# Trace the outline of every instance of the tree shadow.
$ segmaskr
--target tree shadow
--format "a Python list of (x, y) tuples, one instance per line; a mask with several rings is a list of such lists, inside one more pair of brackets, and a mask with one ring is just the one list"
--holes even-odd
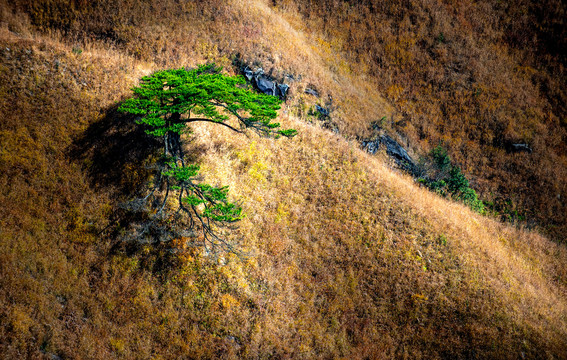
[[(73, 141), (67, 150), (68, 156), (74, 161), (82, 165), (89, 179), (91, 187), (110, 194), (114, 206), (107, 228), (97, 230), (99, 235), (109, 241), (101, 241), (102, 250), (110, 255), (119, 253), (139, 257), (144, 268), (156, 274), (163, 274), (175, 267), (176, 259), (169, 243), (162, 242), (153, 243), (149, 252), (143, 252), (145, 242), (129, 241), (132, 230), (138, 225), (149, 222), (150, 216), (145, 210), (131, 211), (129, 205), (142, 197), (147, 190), (149, 181), (156, 170), (156, 163), (163, 145), (159, 138), (146, 134), (143, 127), (136, 123), (136, 116), (118, 111), (120, 104), (115, 104), (105, 110), (103, 119), (93, 123)], [(189, 159), (196, 160), (201, 156), (204, 150), (196, 145), (187, 150)]]
[(109, 254), (124, 252), (129, 255), (139, 252), (140, 246), (123, 241), (128, 230), (133, 225), (146, 220), (147, 214), (127, 211), (124, 207), (128, 202), (140, 196), (145, 190), (153, 172), (150, 166), (156, 157), (162, 145), (157, 138), (146, 134), (142, 126), (136, 124), (136, 116), (118, 111), (119, 103), (107, 108), (102, 119), (91, 124), (80, 136), (76, 138), (68, 149), (68, 153), (71, 159), (81, 164), (88, 176), (92, 188), (109, 193), (113, 201), (113, 211), (110, 217), (108, 226), (104, 229), (99, 229), (100, 235), (108, 239), (108, 250)]
[(100, 189), (104, 188), (110, 191), (115, 198), (123, 201), (141, 192), (152, 172), (148, 167), (152, 158), (157, 154), (161, 144), (157, 138), (146, 134), (141, 126), (135, 123), (135, 116), (118, 111), (119, 103), (107, 109), (104, 118), (90, 125), (84, 133), (73, 142), (69, 150), (71, 158), (82, 163), (87, 171), (92, 187)]

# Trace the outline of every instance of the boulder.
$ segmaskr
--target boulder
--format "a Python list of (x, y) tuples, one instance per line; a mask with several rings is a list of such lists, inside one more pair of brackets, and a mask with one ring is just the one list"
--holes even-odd
[(525, 152), (532, 153), (532, 148), (530, 148), (528, 144), (522, 143), (518, 143), (514, 144), (511, 144), (511, 148), (512, 152)]
[(319, 93), (315, 90), (310, 88), (306, 88), (304, 92), (311, 95), (318, 97), (319, 97)]
[(242, 69), (243, 74), (248, 81), (260, 91), (265, 94), (279, 97), (283, 100), (287, 95), (289, 89), (289, 85), (281, 83), (279, 83), (274, 79), (268, 75), (264, 74), (263, 68), (260, 68), (254, 72), (247, 66)]
[(330, 110), (319, 105), (316, 105), (315, 108), (317, 112), (319, 112), (322, 117), (328, 117), (330, 113)]
[(285, 84), (277, 84), (277, 96), (278, 96), (283, 99), (287, 96), (287, 93), (289, 89), (289, 85)]
[(269, 80), (266, 76), (262, 74), (263, 75), (257, 75), (255, 78), (255, 83), (259, 90), (265, 94), (269, 95), (276, 96), (276, 83), (273, 81)]
[(249, 67), (245, 67), (243, 70), (243, 73), (246, 79), (250, 82), (251, 82), (254, 77), (254, 73), (253, 72)]
[(385, 148), (386, 152), (389, 156), (393, 158), (397, 165), (406, 170), (412, 173), (414, 173), (417, 168), (416, 164), (405, 149), (401, 145), (388, 135), (385, 134), (380, 136), (373, 140), (363, 140), (361, 143), (362, 147), (370, 154), (376, 154), (382, 145)]

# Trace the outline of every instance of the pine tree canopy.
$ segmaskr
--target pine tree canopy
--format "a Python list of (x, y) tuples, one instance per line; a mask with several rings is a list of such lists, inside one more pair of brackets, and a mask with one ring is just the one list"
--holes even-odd
[[(281, 129), (279, 123), (273, 121), (277, 117), (281, 102), (280, 98), (256, 92), (247, 85), (243, 77), (222, 75), (220, 67), (210, 64), (193, 69), (175, 69), (159, 71), (142, 78), (139, 86), (132, 89), (135, 96), (124, 101), (118, 110), (138, 116), (136, 122), (145, 127), (145, 132), (163, 140), (163, 154), (153, 181), (153, 188), (142, 200), (143, 210), (153, 215), (141, 228), (137, 236), (141, 238), (151, 238), (155, 241), (167, 241), (181, 236), (186, 232), (178, 226), (201, 229), (202, 243), (209, 252), (217, 253), (221, 250), (234, 251), (233, 246), (217, 231), (227, 224), (243, 219), (242, 208), (228, 199), (228, 187), (217, 187), (201, 183), (198, 177), (200, 167), (195, 164), (185, 164), (182, 135), (192, 133), (189, 124), (195, 122), (209, 122), (221, 125), (239, 133), (249, 128), (264, 136), (293, 137), (297, 131), (292, 129)], [(175, 195), (177, 209), (172, 211), (167, 199)]]
[[(157, 136), (163, 136), (168, 132), (180, 133), (187, 130), (187, 124), (199, 121), (214, 122), (230, 128), (235, 131), (240, 132), (245, 128), (251, 128), (264, 135), (281, 135), (290, 137), (296, 134), (296, 130), (288, 129), (280, 129), (280, 124), (271, 121), (277, 117), (277, 112), (280, 108), (281, 100), (276, 97), (255, 92), (247, 86), (243, 76), (226, 76), (221, 73), (221, 68), (210, 63), (191, 70), (182, 69), (164, 70), (142, 78), (139, 86), (133, 89), (135, 96), (125, 101), (120, 108), (123, 111), (142, 116), (138, 123), (147, 125), (149, 134)], [(226, 122), (232, 117), (238, 120), (240, 124), (239, 129)]]

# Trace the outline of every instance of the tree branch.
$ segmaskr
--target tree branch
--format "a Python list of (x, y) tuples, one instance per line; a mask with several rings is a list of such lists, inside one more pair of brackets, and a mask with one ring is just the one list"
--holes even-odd
[(205, 118), (192, 118), (184, 120), (181, 121), (185, 123), (198, 122), (208, 122), (218, 124), (226, 127), (238, 133), (239, 133), (243, 134), (244, 132), (233, 127), (223, 122), (220, 122)]

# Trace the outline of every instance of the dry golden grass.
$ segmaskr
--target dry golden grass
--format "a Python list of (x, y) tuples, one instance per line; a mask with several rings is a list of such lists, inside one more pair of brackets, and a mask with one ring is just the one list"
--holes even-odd
[[(383, 159), (363, 153), (356, 144), (297, 117), (303, 102), (316, 101), (300, 93), (301, 87), (313, 82), (340, 101), (345, 134), (371, 112), (372, 106), (384, 102), (365, 82), (333, 55), (343, 43), (314, 36), (293, 9), (272, 9), (263, 1), (219, 3), (210, 0), (199, 8), (187, 1), (177, 23), (143, 12), (145, 3), (127, 3), (140, 28), (127, 29), (132, 39), (116, 44), (92, 40), (76, 44), (72, 33), (39, 34), (26, 14), (9, 17), (11, 7), (1, 3), (0, 52), (0, 238), (0, 352), (8, 358), (130, 358), (561, 358), (567, 352), (567, 253), (565, 248), (539, 235), (484, 218), (416, 186), (411, 179), (389, 168)], [(242, 200), (247, 216), (232, 236), (249, 255), (243, 259), (229, 254), (215, 263), (187, 245), (185, 238), (160, 246), (117, 243), (125, 229), (116, 224), (117, 204), (141, 188), (148, 176), (143, 165), (152, 158), (148, 143), (114, 108), (140, 77), (162, 67), (190, 66), (210, 60), (230, 62), (223, 49), (229, 41), (236, 50), (281, 69), (312, 75), (293, 85), (295, 92), (282, 111), (281, 123), (299, 131), (297, 138), (274, 140), (234, 134), (225, 129), (207, 125), (195, 126), (195, 139), (186, 149), (200, 163), (207, 182), (229, 185), (232, 198)], [(147, 53), (134, 51), (144, 42), (156, 48)], [(155, 12), (178, 9), (165, 0)], [(199, 14), (205, 19), (185, 24), (185, 16)], [(92, 32), (105, 22), (95, 17), (90, 24)], [(217, 22), (236, 24), (225, 31)], [(143, 33), (150, 24), (161, 31)], [(377, 106), (388, 115), (388, 105)], [(77, 10), (76, 20), (86, 15)], [(351, 110), (359, 102), (362, 110)]]
[[(560, 241), (565, 239), (567, 219), (566, 197), (567, 185), (567, 138), (565, 76), (567, 26), (564, 21), (565, 5), (553, 0), (537, 2), (519, 0), (504, 4), (499, 1), (474, 2), (470, 1), (451, 2), (426, 0), (411, 2), (385, 2), (366, 0), (351, 4), (340, 1), (283, 1), (275, 2), (283, 15), (301, 13), (305, 31), (313, 37), (325, 37), (336, 53), (343, 54), (346, 62), (393, 104), (390, 127), (424, 152), (440, 144), (447, 147), (451, 156), (473, 180), (474, 187), (499, 216), (515, 221), (525, 218), (530, 227), (539, 224), (542, 231)], [(347, 122), (342, 127), (360, 129), (368, 125), (374, 112), (364, 111), (338, 120)], [(510, 153), (505, 150), (510, 144), (528, 142), (535, 150), (531, 155)]]
[[(264, 325), (267, 334), (287, 332), (295, 317), (308, 318), (310, 338), (298, 344), (307, 357), (340, 353), (336, 335), (327, 326), (317, 327), (322, 311), (329, 322), (339, 313), (345, 317), (340, 322), (354, 336), (359, 347), (354, 353), (368, 351), (373, 357), (383, 351), (386, 357), (404, 356), (396, 346), (408, 346), (411, 356), (444, 356), (462, 346), (460, 354), (467, 357), (468, 347), (483, 348), (490, 340), (497, 349), (479, 350), (484, 356), (505, 357), (515, 351), (509, 343), (515, 335), (502, 342), (496, 338), (511, 336), (506, 331), (538, 338), (551, 353), (565, 347), (563, 330), (556, 333), (553, 329), (565, 329), (565, 270), (562, 265), (567, 259), (566, 249), (537, 235), (518, 231), (477, 215), (461, 205), (448, 202), (414, 184), (412, 180), (394, 172), (382, 162), (363, 153), (340, 138), (291, 120), (290, 125), (301, 131), (299, 137), (289, 143), (234, 138), (228, 133), (208, 128), (196, 130), (198, 141), (211, 146), (204, 161), (210, 177), (231, 186), (234, 196), (247, 199), (246, 208), (251, 216), (243, 222), (246, 244), (259, 252), (256, 258), (261, 278), (274, 288), (273, 313), (279, 315)], [(406, 329), (413, 335), (406, 340), (399, 327), (413, 322), (418, 329)], [(388, 335), (394, 338), (391, 343), (374, 332), (383, 327)], [(465, 330), (460, 328), (455, 312), (465, 317)], [(366, 325), (347, 322), (349, 312)], [(444, 318), (448, 323), (438, 324), (430, 316)], [(427, 343), (426, 350), (419, 348), (420, 342)], [(439, 343), (440, 338), (448, 338), (447, 343)], [(332, 299), (332, 312), (326, 308)], [(291, 337), (284, 342), (299, 341)], [(375, 299), (368, 290), (377, 292)], [(503, 326), (507, 331), (495, 330)], [(530, 347), (521, 345), (523, 351)]]

